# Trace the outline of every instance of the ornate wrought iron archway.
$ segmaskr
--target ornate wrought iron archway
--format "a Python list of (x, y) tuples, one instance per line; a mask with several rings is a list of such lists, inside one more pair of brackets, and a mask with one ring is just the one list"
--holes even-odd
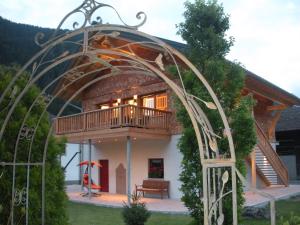
[[(146, 13), (140, 12), (135, 16), (142, 21), (139, 25), (131, 26), (125, 24), (115, 9), (109, 5), (99, 3), (93, 0), (85, 0), (82, 5), (71, 12), (63, 19), (54, 33), (45, 43), (39, 43), (45, 35), (37, 33), (36, 42), (43, 48), (25, 64), (12, 80), (0, 97), (0, 106), (3, 102), (4, 97), (11, 92), (24, 71), (32, 68), (31, 76), (23, 90), (18, 94), (11, 104), (0, 130), (0, 142), (2, 141), (4, 133), (7, 132), (7, 125), (18, 104), (29, 89), (55, 68), (85, 57), (89, 60), (79, 65), (71, 66), (56, 75), (54, 79), (42, 88), (41, 93), (37, 96), (24, 116), (14, 147), (13, 162), (0, 162), (0, 166), (12, 167), (13, 172), (11, 198), (11, 224), (15, 225), (14, 212), (16, 206), (23, 204), (26, 210), (26, 224), (28, 224), (29, 196), (30, 183), (29, 179), (31, 166), (40, 166), (42, 170), (41, 225), (45, 225), (45, 178), (46, 174), (45, 170), (47, 155), (48, 143), (53, 131), (53, 126), (49, 129), (43, 152), (43, 157), (41, 161), (32, 161), (31, 158), (33, 142), (42, 117), (53, 101), (61, 95), (73, 84), (81, 79), (103, 72), (101, 76), (94, 78), (87, 82), (70, 96), (55, 116), (59, 118), (69, 103), (81, 93), (95, 83), (112, 76), (120, 76), (128, 70), (137, 72), (146, 76), (155, 76), (160, 78), (170, 87), (180, 100), (186, 109), (191, 120), (196, 134), (203, 171), (203, 196), (202, 200), (204, 207), (204, 224), (223, 224), (224, 218), (222, 207), (222, 198), (227, 195), (232, 195), (232, 206), (233, 224), (237, 224), (237, 210), (236, 173), (245, 184), (245, 180), (235, 167), (235, 155), (233, 142), (228, 122), (219, 100), (206, 80), (193, 64), (182, 54), (161, 40), (136, 30), (146, 22)], [(205, 114), (201, 108), (203, 106), (207, 107), (212, 110), (217, 110), (223, 124), (229, 148), (229, 155), (225, 158), (219, 158), (218, 138)], [(179, 63), (190, 69), (198, 78), (211, 97), (211, 101), (207, 102), (189, 93), (185, 89), (179, 67)], [(91, 20), (94, 12), (103, 7), (113, 8), (123, 25), (102, 24), (102, 19), (98, 16), (96, 22)], [(128, 35), (138, 37), (135, 41), (107, 48), (97, 48), (91, 44), (92, 40), (99, 39), (128, 37)], [(77, 21), (73, 24), (75, 31), (59, 34), (62, 24), (74, 13), (83, 13), (85, 19), (79, 29)], [(28, 127), (27, 121), (33, 108), (39, 103), (41, 98), (46, 99), (46, 107), (34, 127)], [(159, 52), (155, 58), (149, 58), (139, 55), (134, 49), (134, 45), (146, 46), (158, 49)], [(29, 141), (28, 162), (18, 162), (17, 157), (20, 143), (24, 138)], [(22, 189), (16, 188), (16, 167), (26, 167), (27, 172), (26, 183)], [(170, 61), (177, 69), (177, 77), (180, 81), (179, 84), (175, 82), (166, 75), (163, 61)], [(47, 95), (48, 90), (57, 82), (66, 78), (70, 81), (52, 96)], [(53, 49), (66, 44), (73, 46), (74, 52), (66, 51), (59, 55), (53, 55)], [(98, 63), (102, 66), (92, 69), (87, 72), (80, 72), (80, 68)], [(231, 191), (223, 193), (224, 187), (231, 179)], [(275, 224), (274, 212), (272, 214), (272, 224)], [(115, 62), (123, 63), (117, 66)], [(274, 201), (272, 200), (272, 208), (274, 207)]]

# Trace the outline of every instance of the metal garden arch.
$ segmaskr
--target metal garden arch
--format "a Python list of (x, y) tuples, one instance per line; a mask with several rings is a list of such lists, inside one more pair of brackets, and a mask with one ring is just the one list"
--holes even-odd
[[(99, 3), (94, 0), (85, 0), (80, 6), (66, 15), (48, 41), (40, 43), (44, 36), (43, 34), (37, 34), (35, 42), (43, 48), (25, 64), (15, 76), (0, 97), (0, 105), (2, 104), (5, 96), (11, 92), (23, 72), (32, 67), (31, 75), (24, 89), (16, 96), (9, 109), (0, 131), (0, 142), (2, 141), (4, 132), (7, 132), (7, 126), (16, 107), (31, 86), (35, 85), (41, 78), (47, 76), (48, 72), (60, 66), (84, 56), (89, 58), (89, 62), (66, 69), (56, 76), (49, 84), (45, 85), (24, 116), (15, 145), (13, 162), (0, 162), (1, 167), (12, 167), (13, 171), (11, 197), (11, 225), (15, 225), (14, 211), (17, 204), (24, 204), (26, 211), (26, 225), (28, 224), (29, 196), (30, 183), (29, 179), (31, 165), (40, 166), (42, 170), (41, 225), (45, 225), (45, 175), (48, 143), (53, 131), (53, 127), (50, 128), (45, 144), (42, 161), (35, 162), (31, 161), (32, 147), (36, 132), (42, 117), (51, 104), (71, 85), (81, 79), (108, 69), (111, 71), (88, 82), (79, 89), (66, 101), (55, 117), (60, 116), (68, 104), (83, 91), (102, 79), (113, 76), (121, 76), (125, 73), (123, 69), (137, 72), (146, 76), (156, 76), (163, 80), (173, 91), (181, 101), (188, 113), (193, 125), (196, 134), (203, 173), (203, 195), (202, 200), (204, 208), (204, 224), (223, 224), (224, 218), (222, 207), (222, 198), (227, 195), (232, 195), (232, 206), (233, 224), (237, 225), (237, 209), (236, 174), (245, 184), (245, 180), (235, 167), (235, 151), (229, 125), (221, 105), (213, 90), (199, 71), (184, 55), (161, 40), (136, 30), (146, 22), (146, 13), (140, 12), (135, 16), (141, 20), (140, 24), (133, 26), (127, 25), (121, 18), (117, 11), (110, 5)], [(218, 138), (205, 114), (201, 108), (203, 106), (207, 107), (212, 110), (217, 110), (222, 120), (229, 148), (230, 157), (219, 158), (218, 143)], [(198, 78), (211, 96), (211, 101), (207, 102), (187, 92), (182, 81), (182, 75), (179, 68), (179, 62), (193, 72)], [(123, 45), (102, 49), (96, 48), (90, 44), (91, 40), (100, 37), (109, 37), (118, 38), (125, 34), (129, 34), (143, 39), (143, 41), (133, 41)], [(96, 21), (92, 21), (92, 17), (95, 11), (104, 7), (109, 7), (116, 13), (123, 25), (102, 24), (102, 20), (99, 16)], [(32, 109), (42, 97), (46, 102), (45, 109), (34, 127), (27, 127), (26, 122)], [(81, 27), (77, 29), (78, 22), (73, 23), (74, 31), (60, 34), (62, 25), (73, 13), (82, 13), (84, 17)], [(161, 51), (154, 60), (139, 55), (132, 49), (133, 45), (151, 45)], [(165, 57), (177, 67), (177, 78), (182, 82), (176, 83), (165, 74), (165, 67), (162, 59)], [(25, 137), (29, 141), (28, 162), (18, 162), (17, 157), (20, 143)], [(15, 179), (16, 170), (19, 166), (26, 167), (27, 171), (26, 183), (23, 189), (16, 188)], [(71, 78), (69, 83), (52, 96), (47, 95), (48, 89), (56, 82), (67, 77)], [(54, 56), (50, 54), (56, 47), (67, 44), (77, 47), (75, 52), (66, 51), (62, 54)], [(80, 72), (80, 68), (97, 63), (102, 64), (101, 68), (94, 69), (84, 73)], [(274, 199), (270, 196), (263, 194), (272, 200), (271, 205), (272, 224), (275, 224), (274, 207)], [(228, 182), (231, 176), (231, 191), (223, 193), (224, 187)], [(124, 65), (113, 65), (117, 61)], [(104, 59), (98, 55), (110, 56)], [(16, 201), (21, 198), (21, 202)], [(260, 192), (254, 189), (252, 191)]]

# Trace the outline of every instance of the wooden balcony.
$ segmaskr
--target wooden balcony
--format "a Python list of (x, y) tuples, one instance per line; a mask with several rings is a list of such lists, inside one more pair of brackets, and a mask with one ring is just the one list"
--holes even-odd
[(56, 135), (64, 135), (68, 137), (75, 137), (84, 136), (86, 137), (93, 133), (93, 138), (97, 133), (102, 135), (106, 133), (117, 133), (121, 130), (126, 131), (133, 130), (137, 131), (142, 129), (147, 130), (147, 133), (160, 131), (161, 134), (169, 134), (169, 128), (171, 112), (132, 105), (123, 105), (111, 108), (80, 113), (69, 116), (59, 117), (55, 119), (55, 131)]

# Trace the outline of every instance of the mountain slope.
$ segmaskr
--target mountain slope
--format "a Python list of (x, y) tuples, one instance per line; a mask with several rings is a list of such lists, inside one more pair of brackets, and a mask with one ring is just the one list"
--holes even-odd
[(36, 53), (40, 50), (40, 47), (35, 44), (34, 39), (35, 35), (39, 32), (43, 32), (46, 36), (46, 37), (50, 35), (54, 30), (53, 29), (43, 28), (35, 26), (15, 23), (0, 17), (0, 64), (10, 65), (15, 64), (23, 65), (27, 61)]

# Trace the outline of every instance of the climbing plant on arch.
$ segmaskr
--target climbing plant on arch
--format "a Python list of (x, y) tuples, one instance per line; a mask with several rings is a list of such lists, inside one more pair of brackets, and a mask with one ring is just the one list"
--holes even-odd
[[(146, 13), (140, 12), (135, 16), (142, 21), (139, 25), (131, 26), (124, 23), (117, 11), (110, 5), (99, 3), (93, 0), (86, 0), (80, 6), (68, 14), (62, 21), (50, 39), (43, 43), (43, 34), (37, 34), (36, 41), (43, 49), (34, 56), (17, 72), (0, 96), (0, 106), (8, 108), (5, 119), (1, 121), (0, 132), (0, 142), (4, 141), (5, 134), (9, 132), (8, 123), (14, 119), (12, 116), (20, 103), (30, 89), (55, 69), (64, 67), (57, 73), (55, 78), (41, 87), (41, 92), (35, 96), (26, 112), (22, 112), (21, 124), (17, 139), (14, 143), (13, 157), (11, 161), (0, 162), (0, 167), (10, 167), (13, 171), (12, 179), (10, 211), (10, 223), (14, 225), (19, 219), (16, 214), (16, 194), (19, 186), (23, 186), (25, 190), (24, 212), (27, 216), (31, 207), (27, 204), (31, 197), (29, 192), (30, 186), (28, 177), (24, 177), (23, 183), (15, 184), (16, 179), (15, 172), (17, 168), (24, 167), (29, 171), (31, 166), (35, 165), (41, 169), (41, 209), (40, 224), (46, 224), (45, 209), (47, 205), (45, 194), (47, 171), (46, 173), (49, 146), (54, 130), (53, 126), (49, 127), (48, 132), (44, 139), (44, 148), (40, 150), (42, 155), (41, 159), (34, 161), (30, 156), (33, 150), (32, 145), (27, 146), (28, 162), (19, 162), (17, 156), (21, 150), (21, 135), (30, 133), (28, 140), (31, 143), (37, 138), (37, 131), (46, 112), (56, 99), (63, 95), (70, 86), (80, 81), (84, 83), (67, 98), (64, 104), (54, 116), (58, 117), (62, 115), (67, 106), (85, 90), (94, 84), (108, 77), (129, 74), (133, 72), (147, 76), (155, 76), (164, 81), (173, 91), (185, 108), (189, 116), (195, 132), (199, 149), (199, 154), (203, 172), (203, 195), (201, 199), (204, 207), (204, 224), (223, 224), (224, 218), (222, 206), (222, 201), (224, 196), (230, 195), (232, 200), (232, 218), (233, 224), (237, 224), (237, 214), (236, 175), (245, 181), (235, 167), (236, 162), (233, 142), (229, 125), (221, 105), (213, 90), (199, 71), (185, 56), (159, 39), (136, 30), (146, 22)], [(229, 150), (227, 157), (219, 157), (218, 137), (202, 109), (204, 106), (212, 110), (216, 110), (221, 120)], [(180, 67), (189, 68), (209, 94), (210, 100), (206, 101), (186, 91)], [(102, 18), (98, 17), (94, 22), (92, 18), (95, 11), (104, 7), (109, 7), (116, 13), (123, 25), (102, 24)], [(9, 107), (6, 104), (5, 97), (12, 92), (17, 82), (22, 78), (22, 74), (26, 69), (31, 71), (29, 78), (21, 91), (13, 98)], [(73, 13), (80, 13), (84, 15), (84, 20), (79, 28), (79, 22), (74, 22), (74, 31), (58, 34), (63, 24)], [(28, 126), (30, 116), (35, 108), (41, 102), (41, 98), (46, 99), (46, 103), (37, 120)], [(159, 52), (155, 56), (140, 54), (137, 50), (136, 46), (144, 46), (154, 48)], [(176, 66), (175, 80), (166, 73), (166, 64)], [(135, 37), (126, 43), (110, 45), (108, 39), (131, 39), (128, 37)], [(64, 85), (53, 95), (47, 95), (57, 83), (64, 81)], [(58, 55), (55, 49), (68, 45), (68, 50)], [(230, 191), (224, 193), (224, 187), (230, 185)], [(94, 44), (96, 42), (101, 43), (102, 47)], [(273, 225), (275, 220), (273, 214), (272, 219)], [(29, 224), (27, 219), (23, 224)]]

